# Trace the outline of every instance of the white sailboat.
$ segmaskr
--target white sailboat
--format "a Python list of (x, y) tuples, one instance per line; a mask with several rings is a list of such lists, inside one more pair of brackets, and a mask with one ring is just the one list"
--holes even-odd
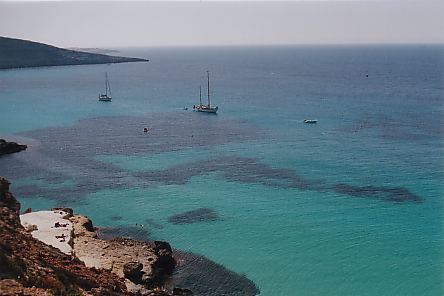
[(218, 106), (214, 107), (211, 107), (210, 102), (210, 84), (209, 71), (207, 71), (207, 105), (202, 104), (202, 98), (201, 89), (201, 85), (200, 88), (199, 101), (199, 105), (196, 106), (195, 104), (193, 107), (193, 109), (199, 112), (211, 113), (216, 114), (218, 110)]
[(105, 94), (99, 94), (98, 100), (101, 101), (110, 102), (112, 99), (111, 91), (110, 86), (108, 79), (108, 75), (106, 71), (105, 76)]

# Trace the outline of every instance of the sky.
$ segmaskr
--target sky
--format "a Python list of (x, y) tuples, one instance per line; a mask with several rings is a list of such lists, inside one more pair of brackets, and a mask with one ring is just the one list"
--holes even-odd
[(422, 0), (411, 1), (407, 0), (289, 1), (199, 1), (192, 2), (182, 1), (44, 1), (0, 1), (0, 36), (31, 40), (63, 47), (197, 46), (236, 45), (320, 44), (326, 44), (437, 43), (444, 43), (444, 1)]

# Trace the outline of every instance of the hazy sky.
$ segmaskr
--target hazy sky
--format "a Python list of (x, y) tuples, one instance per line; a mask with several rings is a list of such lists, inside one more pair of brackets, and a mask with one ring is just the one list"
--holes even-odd
[(0, 1), (0, 35), (37, 41), (64, 47), (78, 46), (85, 47), (199, 45), (275, 44), (400, 43), (444, 43), (444, 1), (398, 1), (394, 0), (378, 1), (300, 1), (238, 2), (234, 1), (222, 2), (211, 1), (191, 2), (180, 1), (176, 2), (110, 2), (106, 1), (96, 2), (62, 2), (50, 1), (44, 2)]

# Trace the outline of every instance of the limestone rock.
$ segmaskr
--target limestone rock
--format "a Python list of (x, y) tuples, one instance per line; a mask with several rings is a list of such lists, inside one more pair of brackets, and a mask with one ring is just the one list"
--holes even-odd
[(38, 229), (37, 225), (33, 224), (28, 224), (24, 226), (24, 227), (27, 232), (31, 232), (39, 230)]
[(172, 253), (172, 249), (169, 243), (164, 241), (154, 241), (155, 247), (154, 249), (157, 253), (162, 254), (170, 254)]
[(73, 215), (73, 210), (72, 208), (62, 207), (57, 207), (50, 209), (53, 211), (61, 211), (67, 213), (63, 218), (66, 219), (68, 219), (72, 217)]
[(131, 293), (139, 295), (172, 295), (172, 289), (170, 281), (172, 272), (175, 266), (175, 261), (172, 256), (172, 250), (170, 245), (165, 242), (160, 242), (152, 243), (123, 238), (114, 238), (110, 240), (105, 240), (98, 238), (84, 228), (84, 223), (86, 218), (76, 215), (70, 219), (74, 224), (75, 233), (74, 238), (74, 251), (77, 257), (90, 267), (109, 270), (120, 277), (125, 279), (126, 288)]
[(157, 256), (157, 260), (152, 264), (152, 275), (153, 273), (152, 280), (155, 282), (162, 282), (166, 280), (166, 278), (170, 276), (175, 268), (176, 262), (172, 255), (172, 250), (170, 245), (168, 242), (160, 241), (154, 241), (154, 252)]
[(142, 283), (142, 277), (144, 273), (142, 270), (143, 268), (143, 264), (138, 262), (128, 262), (123, 265), (123, 272), (126, 278), (137, 284)]
[(74, 236), (78, 236), (78, 237), (82, 236), (86, 236), (90, 237), (97, 238), (97, 234), (94, 230), (94, 228), (91, 220), (85, 216), (78, 215), (74, 215), (74, 216), (68, 219), (72, 222), (73, 222), (74, 230)]
[(15, 214), (16, 218), (18, 219), (20, 207), (20, 203), (15, 199), (9, 191), (10, 183), (9, 181), (2, 177), (0, 177), (0, 206), (4, 206), (10, 210), (12, 210), (11, 214)]
[(19, 217), (20, 205), (9, 191), (9, 182), (0, 176), (0, 279), (20, 279), (19, 285), (13, 281), (0, 281), (0, 292), (9, 295), (43, 295), (51, 290), (50, 294), (63, 295), (68, 292), (74, 295), (129, 295), (123, 280), (115, 274), (103, 269), (100, 270), (86, 267), (83, 263), (76, 258), (66, 254), (55, 248), (47, 245), (31, 236), (21, 225)]

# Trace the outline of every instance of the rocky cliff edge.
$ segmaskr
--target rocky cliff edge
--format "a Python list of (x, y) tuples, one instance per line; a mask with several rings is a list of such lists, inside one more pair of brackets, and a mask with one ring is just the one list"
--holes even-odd
[(74, 241), (74, 255), (69, 255), (32, 237), (30, 233), (22, 227), (19, 216), (20, 204), (9, 191), (9, 182), (0, 176), (0, 295), (153, 295), (192, 295), (191, 291), (175, 289), (169, 284), (170, 277), (175, 265), (171, 248), (167, 242), (144, 243), (127, 239), (116, 239), (109, 241), (105, 241), (98, 239), (90, 220), (81, 216), (74, 216), (70, 218), (74, 225), (73, 233)]

